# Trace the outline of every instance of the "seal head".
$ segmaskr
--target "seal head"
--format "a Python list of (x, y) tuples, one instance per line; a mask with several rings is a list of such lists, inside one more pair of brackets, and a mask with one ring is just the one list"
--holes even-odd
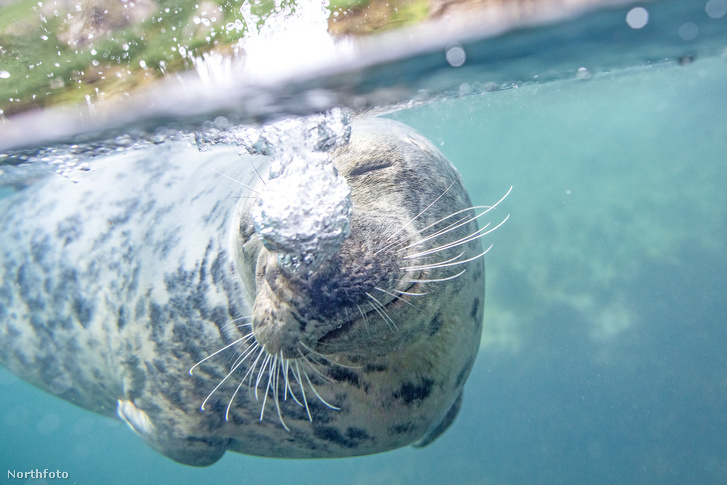
[[(377, 119), (355, 123), (350, 143), (332, 153), (333, 165), (351, 188), (353, 207), (350, 223), (350, 235), (344, 239), (337, 251), (323, 261), (314, 271), (299, 273), (280, 263), (283, 258), (258, 233), (259, 224), (251, 224), (250, 217), (243, 217), (241, 228), (241, 256), (245, 266), (255, 266), (255, 293), (250, 295), (253, 305), (253, 327), (256, 339), (268, 354), (295, 359), (320, 345), (327, 353), (341, 353), (354, 360), (383, 355), (413, 338), (418, 330), (414, 320), (402, 318), (399, 313), (405, 313), (423, 284), (416, 280), (441, 277), (443, 272), (425, 252), (442, 245), (442, 238), (425, 241), (419, 230), (448, 215), (444, 210), (453, 207), (469, 207), (470, 203), (452, 166), (430, 142), (409, 128), (393, 121)], [(462, 252), (460, 246), (436, 252), (436, 259), (440, 262)], [(478, 241), (462, 244), (475, 252), (481, 248)], [(474, 233), (471, 222), (455, 233)]]

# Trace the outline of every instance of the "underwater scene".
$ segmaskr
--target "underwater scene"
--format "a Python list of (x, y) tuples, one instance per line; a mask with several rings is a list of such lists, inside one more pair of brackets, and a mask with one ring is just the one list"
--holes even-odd
[[(117, 39), (129, 78), (111, 85), (81, 77), (78, 89), (56, 84), (36, 97), (21, 90), (16, 68), (9, 60), (14, 40), (6, 14), (20, 11), (20, 3), (0, 4), (0, 90), (4, 95), (0, 139), (0, 228), (24, 217), (10, 201), (53, 177), (79, 187), (101, 164), (133, 163), (144, 175), (127, 174), (128, 184), (161, 178), (159, 160), (188, 160), (205, 168), (191, 176), (197, 184), (211, 179), (223, 201), (258, 179), (249, 167), (239, 173), (227, 162), (283, 153), (249, 137), (267, 133), (273, 145), (327, 145), (316, 153), (333, 152), (347, 142), (345, 125), (373, 115), (407, 125), (430, 141), (456, 167), (473, 206), (494, 207), (478, 223), (497, 228), (483, 236), (486, 287), (480, 345), (464, 387), (460, 410), (449, 428), (422, 449), (408, 446), (372, 455), (329, 459), (291, 459), (251, 456), (230, 451), (202, 468), (180, 464), (147, 446), (138, 412), (114, 403), (98, 414), (72, 404), (73, 380), (27, 383), (42, 364), (0, 343), (6, 368), (0, 366), (0, 483), (243, 483), (400, 484), (727, 483), (727, 87), (727, 0), (668, 0), (633, 4), (544, 3), (515, 16), (508, 10), (453, 26), (428, 17), (436, 6), (462, 3), (466, 17), (473, 2), (399, 2), (391, 32), (377, 22), (381, 2), (330, 2), (338, 24), (291, 2), (278, 2), (265, 13), (244, 8), (246, 2), (222, 9), (227, 27), (216, 31), (230, 45), (251, 30), (234, 21), (238, 10), (247, 26), (252, 18), (274, 22), (281, 11), (323, 22), (327, 31), (362, 43), (339, 43), (331, 63), (322, 57), (325, 41), (307, 63), (291, 54), (284, 69), (269, 67), (248, 34), (248, 66), (236, 68), (232, 50), (204, 51), (212, 43), (200, 30), (210, 24), (198, 4), (182, 62), (161, 56), (141, 68), (133, 50), (148, 47), (123, 18), (125, 37)], [(313, 394), (324, 378), (292, 373), (279, 383), (270, 363), (272, 386), (302, 397), (300, 403), (280, 399), (262, 383), (256, 410), (270, 393), (265, 419), (279, 431), (336, 405)], [(88, 46), (89, 24), (67, 25), (58, 35), (65, 45), (79, 44), (74, 73), (95, 58)], [(290, 133), (322, 112), (330, 132), (321, 140), (298, 139), (264, 127), (287, 127)], [(140, 95), (104, 103), (100, 90), (140, 90)], [(236, 381), (207, 413), (223, 415)], [(14, 281), (0, 285), (0, 302), (9, 303)], [(149, 200), (165, 201), (168, 195), (161, 189), (143, 195)], [(20, 333), (0, 322), (1, 335), (10, 340)], [(175, 382), (192, 381), (186, 369), (167, 378)], [(3, 250), (15, 244), (8, 231), (0, 235)], [(164, 3), (139, 2), (146, 9), (164, 11)], [(408, 393), (407, 402), (429, 393), (418, 388)], [(207, 355), (195, 347), (191, 352), (200, 361)], [(471, 253), (436, 263), (440, 267)], [(376, 299), (370, 312), (384, 311)], [(0, 314), (9, 319), (10, 303)]]

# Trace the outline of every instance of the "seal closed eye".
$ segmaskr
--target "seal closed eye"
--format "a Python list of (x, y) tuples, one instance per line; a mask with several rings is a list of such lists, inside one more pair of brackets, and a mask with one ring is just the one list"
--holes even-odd
[(374, 159), (369, 162), (371, 163), (364, 164), (360, 164), (349, 172), (349, 176), (353, 177), (377, 170), (382, 170), (391, 167), (393, 164), (385, 160)]
[[(336, 177), (343, 178), (346, 227), (329, 253), (291, 259), (251, 215), (271, 180), (259, 181), (251, 166), (263, 174), (267, 158), (239, 157), (231, 149), (217, 148), (205, 154), (160, 146), (155, 153), (120, 154), (96, 164), (73, 185), (61, 178), (48, 178), (2, 202), (0, 226), (6, 244), (0, 254), (0, 361), (13, 372), (45, 390), (58, 389), (58, 379), (70, 384), (60, 396), (93, 411), (122, 419), (151, 446), (172, 459), (190, 465), (210, 465), (229, 450), (252, 455), (287, 458), (319, 458), (364, 455), (432, 441), (455, 420), (464, 385), (478, 351), (484, 305), (484, 265), (481, 238), (494, 229), (486, 226), (479, 230), (477, 218), (491, 210), (487, 207), (473, 208), (456, 169), (429, 141), (404, 124), (376, 118), (352, 122), (349, 142), (328, 153)], [(256, 184), (252, 193), (240, 185)]]

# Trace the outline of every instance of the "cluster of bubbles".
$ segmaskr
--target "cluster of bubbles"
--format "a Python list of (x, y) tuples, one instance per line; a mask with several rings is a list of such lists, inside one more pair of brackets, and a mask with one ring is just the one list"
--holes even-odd
[(223, 116), (205, 124), (195, 133), (158, 128), (153, 134), (143, 133), (124, 134), (107, 140), (68, 144), (0, 155), (0, 187), (19, 189), (42, 177), (55, 173), (74, 179), (75, 173), (92, 169), (89, 161), (95, 158), (136, 150), (171, 141), (195, 144), (200, 151), (210, 151), (216, 144), (237, 147), (240, 155), (252, 154), (271, 157), (270, 172), (252, 210), (255, 227), (267, 248), (278, 253), (280, 265), (304, 277), (316, 269), (327, 257), (335, 252), (349, 235), (352, 206), (349, 187), (344, 177), (337, 173), (330, 156), (331, 151), (349, 142), (351, 130), (349, 111), (337, 108), (327, 113), (300, 117), (291, 117), (262, 126), (235, 124)]
[(169, 141), (182, 140), (194, 141), (194, 134), (159, 127), (154, 133), (134, 132), (98, 140), (84, 140), (84, 136), (79, 136), (71, 143), (64, 143), (28, 149), (22, 149), (0, 154), (0, 188), (20, 189), (45, 176), (56, 173), (75, 181), (76, 172), (90, 170), (89, 162), (94, 159), (114, 154), (143, 149)]
[(329, 152), (349, 142), (351, 129), (349, 111), (336, 108), (327, 113), (296, 118), (289, 118), (260, 127), (240, 126), (225, 129), (224, 120), (216, 120), (218, 127), (197, 134), (196, 143), (200, 150), (209, 150), (214, 145), (221, 143), (238, 146), (241, 153), (268, 156), (272, 158), (269, 177), (260, 191), (252, 212), (256, 232), (260, 235), (266, 248), (279, 254), (279, 264), (293, 273), (305, 277), (314, 271), (326, 258), (334, 253), (349, 235), (352, 206), (349, 187), (345, 179), (335, 170)]

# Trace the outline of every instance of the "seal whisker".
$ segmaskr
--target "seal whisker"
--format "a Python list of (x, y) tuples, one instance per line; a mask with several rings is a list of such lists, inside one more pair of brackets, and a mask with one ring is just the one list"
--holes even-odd
[[(245, 376), (243, 376), (243, 377), (239, 382), (235, 390), (229, 400), (226, 409), (225, 416), (225, 420), (229, 422), (229, 413), (233, 402), (244, 382)], [(232, 374), (236, 368), (236, 367), (231, 371)]]
[[(340, 410), (340, 407), (335, 406), (329, 403), (320, 395), (315, 387), (311, 381), (306, 370), (303, 368), (303, 373), (309, 386), (314, 393), (320, 402), (321, 402), (325, 405), (331, 409), (338, 411)], [(308, 363), (310, 367), (315, 370), (309, 361)]]
[(212, 396), (223, 384), (235, 371), (238, 368), (234, 367), (228, 372), (228, 373), (215, 387), (208, 395), (203, 402), (200, 408), (201, 411), (205, 411), (205, 406), (207, 402)]
[[(359, 369), (364, 366), (349, 366), (336, 362), (329, 358), (324, 354), (314, 350), (302, 342), (299, 342), (300, 345), (312, 354), (321, 358), (335, 366), (352, 369)], [(324, 365), (323, 363), (318, 365)]]
[[(289, 381), (287, 373), (288, 371), (288, 363), (289, 359), (283, 359), (281, 358), (281, 362), (280, 364), (282, 368), (283, 366), (284, 388), (284, 401), (287, 401), (287, 397), (289, 388)], [(291, 391), (290, 389), (292, 396), (292, 388)], [(281, 357), (282, 357), (282, 351), (281, 353)]]
[(254, 345), (250, 345), (238, 356), (233, 365), (233, 367), (237, 366), (240, 363), (244, 362), (255, 349), (256, 348)]
[(323, 379), (331, 383), (335, 382), (335, 380), (324, 374), (319, 370), (315, 366), (315, 365), (319, 366), (326, 367), (323, 363), (319, 362), (315, 357), (311, 355), (308, 355), (301, 358), (306, 361), (311, 368)]
[(509, 218), (509, 213), (499, 224), (492, 228), (488, 229), (489, 223), (477, 231), (467, 236), (441, 246), (414, 254), (405, 256), (403, 259), (407, 259), (424, 256), (459, 246), (483, 237), (493, 232), (503, 225)]
[[(246, 319), (253, 319), (252, 315), (247, 315), (249, 316), (245, 316), (234, 319), (230, 321), (221, 327), (220, 326), (220, 330), (223, 330), (232, 325), (235, 324), (240, 321)], [(236, 325), (238, 328), (246, 326), (251, 326), (253, 322), (249, 321), (251, 322)]]
[[(200, 408), (203, 412), (205, 410), (205, 406), (207, 402), (211, 397), (223, 384), (237, 369), (244, 361), (246, 357), (238, 358), (226, 376), (219, 382), (215, 388), (211, 391), (203, 402)], [(232, 344), (237, 343), (236, 341)]]
[(229, 421), (229, 413), (231, 409), (232, 403), (233, 403), (235, 398), (238, 393), (244, 382), (244, 380), (240, 380), (234, 392), (228, 402), (225, 413), (225, 421)]
[(411, 306), (415, 306), (412, 303), (406, 300), (401, 297), (381, 288), (377, 287), (373, 288), (377, 290), (387, 294)]
[(368, 318), (364, 312), (363, 311), (361, 307), (357, 302), (356, 305), (362, 318), (364, 322), (367, 333), (370, 339), (370, 329), (369, 325)]
[(412, 296), (423, 296), (428, 294), (428, 293), (408, 292), (398, 290), (394, 290), (395, 293)]
[[(454, 212), (436, 222), (429, 225), (419, 231), (421, 233), (435, 226), (460, 213), (464, 212), (468, 212), (471, 210), (485, 209), (489, 209), (491, 206), (472, 206), (472, 207)], [(440, 229), (429, 235), (429, 236), (433, 237), (437, 237), (442, 234), (452, 229), (456, 226), (469, 218), (468, 222), (472, 220), (472, 216), (465, 215), (446, 226)]]
[[(230, 372), (231, 375), (252, 353), (259, 348), (261, 348), (256, 341), (255, 344), (248, 347), (242, 355), (238, 359)], [(252, 369), (248, 369), (246, 373), (240, 380), (237, 386), (228, 403), (225, 414), (225, 420), (228, 421), (229, 419), (229, 413), (233, 402), (236, 396), (244, 383), (245, 379), (250, 371)]]
[[(490, 211), (495, 206), (474, 206), (456, 211), (423, 228), (418, 230), (419, 234), (422, 235), (428, 230), (436, 226), (461, 213), (481, 209), (485, 209), (482, 213), (472, 216), (465, 216), (460, 218), (446, 226), (419, 240), (397, 249), (396, 252), (400, 252), (434, 239), (470, 223)], [(396, 246), (399, 243), (407, 242), (406, 237), (389, 244), (387, 248)]]
[(272, 356), (268, 354), (261, 368), (261, 372), (267, 372), (268, 378), (261, 407), (260, 417), (259, 421), (263, 421), (266, 404), (269, 393), (271, 386), (272, 376), (273, 378), (273, 373), (271, 370), (271, 364), (272, 360), (278, 358)]
[(248, 185), (215, 169), (211, 167), (211, 170), (220, 175), (236, 183), (237, 183), (245, 188), (258, 195), (260, 195), (260, 193)]
[[(282, 425), (286, 431), (290, 431), (283, 418), (280, 406), (279, 395), (279, 387), (280, 371), (282, 368), (282, 360), (283, 358), (281, 350), (278, 355), (281, 357), (275, 356), (272, 364), (274, 371), (274, 379), (273, 391), (274, 399), (279, 420)], [(273, 372), (272, 370), (269, 372)]]
[[(457, 181), (456, 178), (442, 193), (427, 206), (418, 214), (411, 220), (399, 228), (399, 230), (395, 232), (385, 240), (389, 241), (395, 236), (405, 229), (413, 222), (415, 221), (431, 207), (448, 192)], [(379, 253), (389, 246), (385, 246), (378, 250), (375, 254)]]
[(295, 360), (295, 367), (296, 371), (294, 375), (301, 391), (307, 414), (310, 422), (312, 422), (312, 418), (305, 393), (305, 389), (301, 378), (300, 371), (300, 367), (298, 361), (299, 360)]
[[(336, 381), (330, 377), (323, 374), (320, 370), (316, 369), (311, 360), (311, 356), (307, 356), (303, 354), (299, 349), (300, 359), (305, 361), (318, 376), (327, 381), (333, 383)], [(318, 365), (325, 367), (325, 365), (314, 359), (312, 360)]]
[(429, 265), (425, 265), (408, 267), (403, 267), (399, 269), (406, 271), (420, 271), (424, 270), (437, 269), (459, 265), (468, 263), (484, 256), (493, 246), (492, 243), (486, 250), (479, 254), (470, 258), (464, 260), (451, 262), (434, 263)]
[(249, 340), (252, 336), (252, 332), (251, 332), (216, 351), (198, 362), (193, 366), (189, 369), (189, 374), (192, 375), (195, 368), (206, 361), (222, 352), (235, 345), (242, 342)]
[[(265, 357), (262, 363), (256, 379), (254, 390), (255, 399), (258, 400), (258, 391), (259, 385), (262, 379), (262, 378), (271, 358), (271, 355), (265, 352)], [(266, 394), (267, 396), (267, 391)]]
[[(422, 266), (435, 265), (443, 264), (455, 261), (462, 257), (465, 253), (466, 251), (463, 250), (457, 255), (447, 260), (445, 260), (438, 262), (422, 264)], [(399, 268), (402, 270), (405, 268)], [(402, 258), (405, 259), (407, 258)]]
[(404, 280), (411, 283), (427, 283), (442, 282), (451, 280), (455, 279), (460, 276), (466, 272), (466, 268), (458, 273), (454, 275), (448, 277), (436, 279), (421, 279), (417, 280), (413, 279)]
[[(398, 330), (398, 328), (392, 319), (388, 315), (384, 306), (374, 297), (370, 293), (366, 292), (366, 295), (374, 302), (369, 302), (374, 309), (384, 320), (390, 328)], [(375, 306), (374, 301), (376, 304)]]
[(292, 372), (295, 377), (294, 369), (290, 365), (291, 359), (285, 359), (285, 363), (284, 376), (286, 388), (286, 398), (288, 389), (292, 398), (299, 406), (303, 407), (303, 403), (299, 400), (292, 389), (288, 375), (288, 372)]
[[(405, 247), (399, 249), (395, 252), (401, 252), (429, 241), (441, 236), (447, 233), (465, 225), (475, 220), (477, 216), (476, 216), (458, 224), (448, 229), (440, 231), (432, 235), (423, 238)], [(491, 223), (487, 223), (486, 225), (481, 228), (476, 232), (465, 237), (470, 237), (476, 234), (480, 233), (488, 228)], [(427, 254), (427, 251), (423, 251), (422, 253), (416, 253), (412, 255), (405, 256), (405, 258), (411, 258), (420, 257), (423, 253)], [(430, 249), (429, 251), (434, 252)]]
[(267, 185), (267, 181), (262, 177), (254, 163), (252, 158), (246, 157), (248, 159), (251, 166), (258, 178), (263, 184), (263, 185)]
[[(421, 244), (427, 241), (435, 238), (469, 223), (488, 213), (492, 210), (498, 207), (501, 202), (509, 195), (513, 188), (513, 186), (511, 186), (503, 197), (491, 206), (474, 206), (454, 212), (443, 218), (427, 226), (419, 231), (421, 233), (454, 216), (463, 212), (472, 210), (485, 209), (482, 213), (473, 216), (466, 220), (460, 220), (464, 222), (457, 223), (453, 226), (445, 228), (423, 239), (403, 248), (398, 249), (397, 252), (399, 252)], [(481, 230), (489, 226), (488, 222)], [(497, 227), (501, 226), (504, 221), (497, 226)], [(408, 256), (412, 258), (416, 256)], [(505, 220), (510, 216), (508, 215)]]
[[(248, 370), (243, 378), (243, 381), (247, 376), (248, 380), (248, 389), (251, 390), (252, 388), (252, 378), (255, 372), (256, 367), (261, 357), (264, 353), (264, 348), (256, 342), (258, 352), (253, 364)], [(255, 391), (257, 391), (257, 382), (256, 384)], [(256, 400), (258, 395), (255, 395)]]
[(450, 214), (431, 224), (419, 230), (420, 235), (429, 229), (438, 225), (450, 218), (463, 212), (475, 211), (481, 209), (487, 209), (479, 214), (472, 216), (466, 216), (459, 219), (425, 237), (424, 238), (396, 251), (399, 252), (411, 248), (433, 239), (434, 239), (468, 224), (490, 211), (495, 206), (474, 206), (460, 210)]

